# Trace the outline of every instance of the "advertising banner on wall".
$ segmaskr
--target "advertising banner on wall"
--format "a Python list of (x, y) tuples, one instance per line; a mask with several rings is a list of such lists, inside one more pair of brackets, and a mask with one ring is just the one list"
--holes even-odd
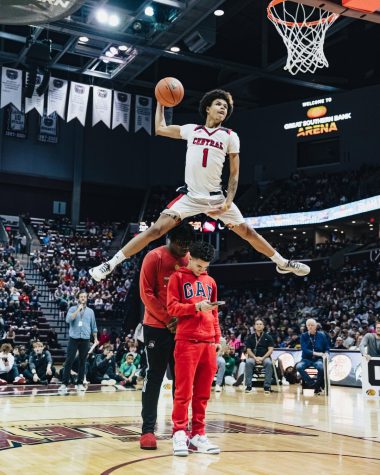
[(369, 362), (364, 356), (362, 359), (362, 386), (363, 396), (368, 399), (380, 400), (380, 357), (372, 357)]

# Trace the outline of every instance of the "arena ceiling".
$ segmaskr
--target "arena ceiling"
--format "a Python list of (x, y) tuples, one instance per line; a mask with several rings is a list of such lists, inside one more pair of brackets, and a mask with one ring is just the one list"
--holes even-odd
[[(80, 8), (68, 18), (45, 25), (32, 26), (0, 25), (0, 64), (18, 68), (27, 62), (30, 48), (26, 38), (31, 35), (37, 43), (49, 38), (52, 42), (52, 58), (48, 65), (55, 76), (150, 95), (157, 80), (165, 76), (175, 76), (184, 83), (186, 94), (182, 110), (193, 110), (202, 92), (215, 87), (226, 88), (232, 92), (239, 107), (251, 108), (373, 85), (380, 83), (380, 24), (342, 16), (329, 30), (325, 50), (330, 66), (313, 74), (300, 74), (294, 77), (283, 69), (286, 56), (285, 47), (277, 32), (266, 16), (267, 0), (85, 0)], [(120, 22), (117, 27), (105, 26), (97, 21), (96, 12), (100, 8), (118, 15)], [(127, 48), (111, 58), (106, 56), (111, 47), (117, 48), (122, 45)], [(156, 14), (148, 18), (144, 12), (147, 6), (153, 6)], [(224, 10), (224, 16), (217, 17), (212, 13), (219, 8)], [(175, 53), (170, 51), (171, 46), (179, 46), (180, 52)], [(89, 39), (86, 43), (79, 40), (83, 35)]]

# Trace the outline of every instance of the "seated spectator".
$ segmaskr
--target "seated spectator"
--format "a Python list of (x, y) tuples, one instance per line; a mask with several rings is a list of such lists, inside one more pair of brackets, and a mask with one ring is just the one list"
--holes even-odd
[(12, 353), (12, 346), (8, 343), (3, 343), (0, 348), (0, 385), (4, 385), (8, 383), (12, 384), (25, 384), (26, 381), (24, 377), (18, 373), (17, 367), (14, 362), (14, 357)]
[(137, 377), (135, 376), (137, 368), (134, 364), (134, 356), (132, 353), (128, 353), (125, 361), (121, 365), (119, 369), (119, 373), (122, 379), (120, 384), (126, 387), (134, 388), (137, 381)]
[[(302, 357), (301, 361), (296, 364), (296, 368), (305, 384), (309, 387), (314, 389), (314, 394), (320, 394), (324, 387), (324, 377), (323, 358), (328, 356), (329, 350), (329, 340), (324, 332), (320, 331), (317, 331), (317, 322), (313, 319), (308, 319), (306, 322), (307, 331), (301, 335), (301, 339)], [(306, 368), (314, 367), (318, 373), (316, 382), (314, 381), (306, 371)]]
[(29, 357), (26, 351), (26, 350), (25, 346), (21, 345), (14, 348), (14, 352), (15, 364), (17, 368), (19, 374), (24, 374), (24, 372), (28, 369), (29, 361)]
[(377, 321), (375, 328), (375, 333), (367, 333), (363, 338), (360, 344), (360, 350), (363, 356), (369, 361), (373, 357), (380, 357), (380, 321)]
[(264, 332), (264, 322), (260, 319), (256, 319), (254, 329), (255, 327), (255, 332), (246, 341), (247, 355), (248, 357), (246, 361), (245, 368), (246, 392), (251, 392), (252, 388), (252, 384), (253, 372), (256, 365), (263, 365), (265, 373), (264, 386), (264, 392), (268, 395), (271, 391), (271, 385), (273, 373), (273, 367), (271, 357), (274, 347), (274, 343), (272, 338), (268, 333)]
[(226, 347), (226, 340), (222, 337), (220, 343), (221, 344), (221, 348), (216, 357), (217, 359), (217, 372), (216, 377), (215, 392), (221, 392), (222, 390), (222, 385), (224, 380), (226, 363), (224, 358), (223, 357), (224, 352), (229, 352), (229, 348)]
[(103, 353), (96, 355), (94, 363), (90, 377), (90, 382), (94, 384), (115, 385), (117, 381), (118, 383), (124, 379), (116, 373), (116, 366), (115, 357), (112, 349), (112, 345), (105, 343), (103, 346)]
[(225, 382), (228, 386), (229, 385), (235, 384), (236, 381), (234, 377), (234, 372), (236, 364), (235, 354), (235, 350), (232, 348), (227, 348), (224, 353), (223, 357), (225, 361)]
[(110, 336), (106, 328), (103, 328), (103, 329), (99, 337), (99, 345), (101, 348), (104, 344), (109, 342), (110, 340)]
[(334, 347), (334, 349), (342, 350), (346, 350), (347, 349), (344, 345), (343, 342), (343, 338), (338, 336), (336, 339)]
[(53, 365), (52, 357), (49, 351), (45, 349), (43, 343), (38, 341), (33, 344), (33, 349), (29, 357), (29, 369), (25, 371), (25, 375), (29, 382), (32, 383), (48, 384), (55, 375), (56, 371)]
[(58, 341), (58, 337), (54, 329), (50, 329), (48, 332), (46, 342), (49, 349), (56, 348), (60, 347), (59, 346)]
[(14, 327), (10, 326), (8, 330), (5, 335), (5, 340), (13, 345), (15, 341), (16, 335)]

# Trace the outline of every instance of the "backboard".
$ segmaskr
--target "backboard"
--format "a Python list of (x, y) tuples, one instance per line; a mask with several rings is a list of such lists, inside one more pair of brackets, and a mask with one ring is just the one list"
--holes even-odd
[(293, 2), (315, 7), (334, 13), (341, 15), (373, 22), (380, 23), (380, 0), (291, 0)]

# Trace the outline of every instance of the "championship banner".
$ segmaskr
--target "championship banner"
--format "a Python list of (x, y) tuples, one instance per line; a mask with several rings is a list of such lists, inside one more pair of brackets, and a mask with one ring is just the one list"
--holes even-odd
[(0, 109), (8, 105), (9, 104), (13, 104), (21, 112), (22, 86), (22, 71), (14, 69), (4, 67), (2, 68), (1, 87), (1, 96)]
[(371, 357), (369, 362), (364, 356), (362, 359), (362, 388), (363, 396), (367, 399), (380, 400), (380, 357)]
[(152, 110), (152, 98), (144, 96), (136, 95), (135, 118), (135, 133), (141, 129), (145, 129), (148, 134), (151, 135)]
[[(37, 74), (35, 86), (32, 97), (30, 98), (25, 97), (25, 113), (27, 113), (34, 109), (38, 112), (41, 117), (43, 115), (44, 101), (44, 95), (39, 96), (36, 91), (37, 87), (41, 84), (42, 78), (43, 78), (41, 74)], [(28, 81), (29, 73), (27, 73), (26, 80), (27, 83)]]
[(18, 110), (14, 105), (10, 104), (5, 110), (5, 121), (4, 119), (5, 129), (4, 134), (7, 136), (25, 139), (27, 136), (27, 127), (26, 114), (22, 111)]
[(114, 91), (113, 110), (112, 129), (114, 129), (121, 124), (128, 132), (129, 130), (130, 119), (131, 101), (131, 94), (126, 93), (117, 91)]
[(65, 110), (66, 100), (68, 85), (68, 81), (52, 77), (51, 77), (49, 82), (49, 86), (47, 106), (47, 116), (49, 116), (55, 112), (65, 121)]
[(99, 87), (93, 85), (93, 107), (92, 122), (92, 126), (94, 126), (101, 121), (109, 128), (111, 127), (111, 118), (112, 96), (112, 90)]
[(85, 125), (87, 107), (90, 87), (91, 86), (74, 82), (71, 82), (70, 91), (69, 103), (68, 107), (67, 122), (69, 122), (76, 117), (84, 127)]
[(48, 115), (44, 114), (40, 119), (40, 127), (38, 137), (37, 136), (38, 141), (45, 143), (58, 143), (58, 116), (56, 112), (54, 112), (48, 116)]

